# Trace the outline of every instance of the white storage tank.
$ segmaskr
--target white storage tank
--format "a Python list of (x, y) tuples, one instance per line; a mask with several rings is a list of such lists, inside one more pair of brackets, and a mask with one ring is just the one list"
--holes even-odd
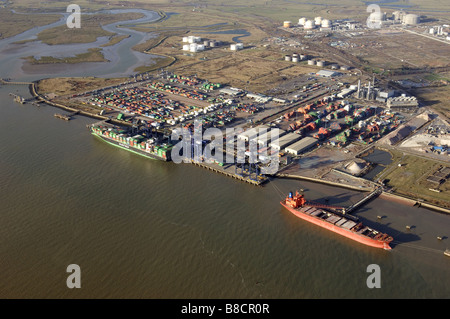
[(237, 44), (231, 44), (230, 46), (230, 50), (235, 51), (237, 50), (236, 45)]
[(285, 57), (285, 61), (291, 61), (292, 60), (291, 57), (292, 56), (286, 55)]
[(320, 60), (318, 61), (317, 62), (317, 66), (322, 67), (325, 65), (325, 61), (321, 60)]
[(308, 65), (315, 65), (316, 63), (317, 62), (313, 59), (309, 60), (308, 61)]
[(322, 28), (330, 28), (331, 26), (331, 21), (327, 19), (323, 19), (325, 20), (322, 20), (321, 25)]
[(304, 25), (307, 20), (305, 17), (303, 17), (299, 19), (299, 23), (298, 24), (302, 26)]
[(313, 29), (315, 26), (313, 21), (311, 20), (307, 20), (304, 25), (304, 29)]
[(315, 17), (314, 23), (315, 25), (319, 25), (320, 26), (322, 22), (322, 17)]
[(190, 52), (197, 52), (198, 50), (197, 44), (193, 43), (191, 44), (190, 45)]
[(292, 22), (290, 21), (284, 21), (283, 26), (286, 28), (290, 28), (292, 26)]
[(182, 40), (182, 42), (187, 43), (188, 41), (188, 37), (183, 37)]
[(420, 17), (418, 15), (414, 14), (408, 14), (404, 16), (403, 20), (403, 24), (408, 25), (416, 25), (420, 23)]
[(183, 45), (183, 51), (189, 51), (190, 49), (190, 45), (186, 44), (187, 45)]

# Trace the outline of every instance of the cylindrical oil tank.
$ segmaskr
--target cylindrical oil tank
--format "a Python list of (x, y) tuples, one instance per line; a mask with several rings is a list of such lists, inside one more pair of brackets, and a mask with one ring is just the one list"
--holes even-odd
[(321, 60), (320, 60), (318, 61), (317, 62), (317, 66), (322, 67), (325, 65), (325, 61)]
[(309, 60), (308, 61), (308, 65), (315, 65), (316, 63), (317, 62), (313, 59)]
[(307, 59), (307, 55), (303, 54), (300, 54), (300, 60), (304, 60)]
[(202, 42), (204, 43), (202, 44), (206, 47), (209, 47), (210, 41), (206, 40)]
[(315, 17), (314, 21), (315, 25), (319, 25), (320, 26), (323, 19), (321, 18), (323, 17)]
[(403, 23), (406, 25), (416, 25), (420, 23), (420, 17), (418, 15), (414, 14), (406, 14), (403, 19)]
[(307, 20), (304, 25), (304, 29), (313, 29), (315, 26), (313, 21), (311, 20)]
[(292, 26), (292, 22), (290, 21), (284, 21), (283, 26), (286, 28), (290, 28)]
[(182, 40), (182, 42), (187, 43), (188, 41), (188, 37), (183, 37)]
[(216, 41), (210, 41), (209, 46), (212, 47), (216, 47), (217, 45)]
[(385, 20), (385, 14), (382, 12), (375, 12), (377, 11), (373, 12), (369, 15), (369, 21), (373, 23), (377, 23)]
[(326, 28), (330, 28), (331, 26), (331, 21), (327, 19), (323, 19), (325, 20), (322, 20), (321, 25), (321, 27)]
[(393, 12), (393, 14), (394, 20), (401, 21), (403, 20), (403, 17), (408, 13), (404, 11), (397, 11)]
[(183, 50), (185, 51), (189, 51), (190, 50), (190, 46), (187, 44), (185, 45), (183, 45)]
[(292, 62), (296, 62), (295, 63), (299, 62), (299, 57), (298, 56), (296, 57), (293, 56), (292, 58)]
[(286, 60), (284, 61), (291, 61), (292, 60), (291, 56), (287, 55), (286, 55), (284, 59)]
[(304, 25), (307, 20), (305, 17), (303, 17), (299, 19), (299, 23), (298, 24), (302, 26)]

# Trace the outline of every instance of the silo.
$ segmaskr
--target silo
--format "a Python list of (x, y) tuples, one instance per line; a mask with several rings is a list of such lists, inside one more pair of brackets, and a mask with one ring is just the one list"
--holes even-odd
[(307, 20), (304, 25), (304, 29), (313, 29), (315, 27), (313, 21), (311, 20)]
[(299, 23), (298, 24), (302, 26), (304, 25), (307, 20), (305, 17), (303, 17), (299, 19)]
[(291, 21), (284, 21), (283, 26), (286, 28), (290, 28), (292, 25)]
[(403, 24), (408, 25), (416, 25), (420, 23), (420, 17), (418, 15), (412, 14), (408, 14), (404, 16), (403, 20)]

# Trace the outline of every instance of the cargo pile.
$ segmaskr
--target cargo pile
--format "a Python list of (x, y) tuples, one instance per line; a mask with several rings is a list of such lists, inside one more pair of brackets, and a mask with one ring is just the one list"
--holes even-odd
[(240, 112), (245, 112), (251, 114), (253, 114), (258, 112), (262, 109), (257, 105), (252, 103), (236, 103), (238, 104), (233, 104), (231, 108), (232, 110)]
[(197, 86), (203, 82), (205, 81), (195, 77), (191, 76), (184, 76), (173, 74), (172, 74), (168, 76), (168, 78), (169, 82), (178, 83), (184, 85), (190, 86), (192, 87)]
[(108, 106), (122, 110), (127, 113), (136, 114), (146, 116), (156, 120), (167, 120), (174, 117), (173, 111), (177, 110), (181, 110), (186, 107), (182, 103), (164, 98), (162, 94), (150, 90), (138, 88), (134, 88), (130, 89), (125, 89), (119, 92), (113, 92), (108, 94), (100, 95), (91, 98), (91, 104), (103, 107)]
[(138, 134), (131, 136), (127, 130), (117, 128), (104, 125), (92, 125), (90, 128), (92, 133), (122, 148), (133, 151), (137, 151), (139, 154), (167, 161), (170, 159), (170, 153), (173, 146), (169, 144), (158, 145), (153, 138), (147, 138)]
[(207, 100), (209, 96), (196, 90), (190, 90), (183, 88), (162, 83), (163, 82), (154, 82), (152, 83), (147, 85), (147, 86), (157, 90), (165, 92), (182, 96), (192, 99), (199, 100)]

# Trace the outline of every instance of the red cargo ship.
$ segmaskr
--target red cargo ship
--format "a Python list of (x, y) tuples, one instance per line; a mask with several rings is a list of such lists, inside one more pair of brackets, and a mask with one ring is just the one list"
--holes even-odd
[(305, 197), (297, 192), (294, 196), (291, 191), (286, 199), (280, 203), (291, 212), (298, 217), (351, 239), (366, 245), (387, 250), (391, 249), (389, 243), (394, 239), (390, 236), (365, 226), (360, 222), (355, 221), (340, 214), (330, 212), (320, 208), (320, 205), (309, 205), (304, 198)]

